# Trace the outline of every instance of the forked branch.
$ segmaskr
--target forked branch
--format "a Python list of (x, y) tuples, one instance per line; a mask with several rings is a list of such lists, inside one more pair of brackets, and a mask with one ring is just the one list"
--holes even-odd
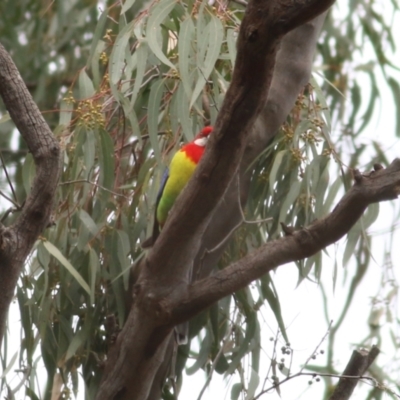
[(9, 305), (12, 298), (17, 280), (24, 262), (38, 236), (48, 224), (53, 205), (60, 172), (60, 147), (32, 98), (17, 69), (11, 58), (0, 43), (0, 94), (9, 113), (17, 128), (24, 139), (34, 160), (36, 168), (36, 174), (30, 193), (25, 201), (24, 206), (15, 223), (7, 228), (0, 225), (0, 343), (3, 336), (5, 323)]

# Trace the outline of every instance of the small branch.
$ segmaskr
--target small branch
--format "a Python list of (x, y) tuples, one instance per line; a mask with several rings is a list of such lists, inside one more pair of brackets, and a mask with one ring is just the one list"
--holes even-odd
[(116, 196), (122, 197), (128, 200), (128, 197), (122, 194), (118, 193), (106, 188), (105, 187), (101, 185), (91, 181), (87, 179), (77, 179), (79, 180), (75, 180), (67, 181), (59, 183), (59, 186), (61, 186), (79, 183), (87, 183), (99, 188), (100, 189), (110, 193)]
[[(288, 376), (283, 380), (266, 389), (264, 389), (253, 399), (255, 400), (259, 398), (264, 394), (272, 390), (277, 390), (279, 386), (295, 378), (302, 376), (322, 377), (337, 378), (341, 378), (333, 394), (329, 400), (345, 400), (349, 399), (355, 387), (360, 380), (371, 381), (375, 387), (380, 387), (384, 390), (388, 390), (382, 386), (372, 377), (363, 375), (381, 351), (374, 345), (370, 351), (364, 350), (355, 350), (343, 374), (339, 375), (330, 373), (307, 373), (303, 372), (303, 368), (296, 374)], [(317, 347), (318, 348), (326, 337), (328, 332)], [(400, 397), (393, 393), (391, 393), (397, 397)], [(307, 364), (309, 360), (305, 363)]]
[[(318, 374), (310, 372), (300, 372), (289, 376), (278, 383), (262, 391), (256, 396), (255, 396), (253, 400), (257, 400), (264, 394), (277, 389), (277, 386), (280, 386), (285, 383), (295, 378), (302, 377), (300, 376), (320, 377), (339, 378), (340, 380), (351, 381), (356, 385), (360, 380), (367, 381), (371, 381), (375, 387), (381, 387), (381, 386), (373, 377), (360, 375), (361, 376), (344, 375), (340, 375), (328, 373), (318, 373)], [(346, 400), (348, 397), (341, 397), (337, 400)], [(400, 398), (400, 397), (392, 392), (391, 393)], [(382, 387), (382, 389), (387, 390), (386, 388)]]
[(9, 176), (3, 156), (1, 150), (0, 153), (0, 157), (2, 164), (6, 177), (8, 183), (12, 192), (15, 202), (17, 202), (17, 199), (15, 191)]
[(0, 196), (4, 197), (7, 200), (12, 203), (17, 210), (20, 210), (21, 208), (21, 207), (18, 203), (8, 196), (2, 191), (0, 189)]
[(185, 293), (183, 298), (178, 298), (175, 304), (171, 304), (173, 324), (185, 321), (224, 297), (237, 291), (278, 266), (294, 261), (309, 257), (343, 237), (360, 218), (369, 204), (394, 199), (398, 196), (400, 189), (400, 160), (396, 159), (388, 168), (373, 172), (367, 175), (359, 175), (355, 184), (344, 196), (332, 212), (326, 217), (312, 223), (309, 227), (296, 231), (292, 234), (266, 244), (237, 262), (207, 278), (193, 283)]
[[(329, 400), (346, 400), (350, 398), (359, 380), (374, 361), (378, 355), (380, 351), (378, 347), (372, 346), (371, 350), (369, 351), (365, 349), (358, 350), (354, 350), (352, 355), (345, 369), (341, 378)], [(370, 377), (366, 377), (374, 381), (376, 387), (376, 380)]]
[(325, 340), (329, 334), (330, 330), (331, 330), (333, 321), (331, 320), (327, 331), (321, 340), (319, 344), (318, 344), (313, 352), (306, 361), (303, 366), (300, 370), (301, 373), (308, 364), (313, 357), (317, 352), (319, 348)]

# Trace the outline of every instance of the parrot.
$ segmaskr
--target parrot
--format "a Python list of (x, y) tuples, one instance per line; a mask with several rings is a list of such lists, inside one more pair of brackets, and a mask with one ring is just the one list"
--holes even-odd
[(170, 211), (177, 198), (190, 179), (204, 152), (209, 136), (213, 130), (213, 126), (206, 126), (195, 136), (194, 140), (188, 143), (175, 153), (168, 168), (164, 171), (156, 201), (153, 231), (152, 236), (145, 240), (142, 244), (142, 248), (146, 249), (153, 245), (166, 221)]

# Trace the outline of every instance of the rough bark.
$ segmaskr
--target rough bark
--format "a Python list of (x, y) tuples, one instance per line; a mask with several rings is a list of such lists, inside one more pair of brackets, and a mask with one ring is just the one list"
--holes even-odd
[[(175, 206), (162, 233), (142, 264), (141, 272), (134, 290), (134, 302), (125, 325), (109, 355), (97, 399), (148, 399), (158, 369), (156, 359), (160, 360), (172, 329), (171, 319), (173, 312), (168, 306), (186, 298), (189, 287), (189, 272), (193, 267), (193, 261), (200, 248), (202, 237), (216, 207), (236, 175), (243, 156), (250, 131), (265, 105), (271, 83), (277, 53), (283, 36), (292, 29), (304, 24), (323, 12), (332, 4), (334, 0), (316, 1), (288, 1), (266, 2), (262, 0), (256, 0), (249, 3), (242, 25), (238, 40), (238, 54), (231, 84), (215, 125), (215, 129), (206, 153), (189, 184)], [(278, 112), (272, 108), (271, 113)]]
[(329, 215), (313, 222), (310, 226), (303, 228), (275, 241), (269, 242), (237, 262), (205, 279), (196, 282), (188, 287), (185, 298), (180, 297), (178, 302), (169, 304), (164, 303), (165, 312), (172, 324), (176, 324), (193, 316), (227, 295), (235, 292), (261, 276), (277, 267), (293, 261), (299, 260), (309, 257), (343, 237), (360, 218), (368, 206), (373, 203), (396, 199), (400, 192), (400, 159), (395, 159), (387, 169), (380, 168), (366, 175), (362, 175), (356, 170), (354, 174), (355, 184), (345, 195)]
[(329, 400), (346, 400), (350, 399), (356, 386), (359, 382), (361, 376), (365, 374), (365, 373), (379, 354), (380, 351), (378, 347), (372, 346), (371, 350), (369, 351), (365, 349), (354, 350), (352, 355), (336, 387)]
[[(276, 62), (267, 101), (246, 140), (246, 146), (239, 170), (232, 181), (209, 222), (202, 238), (199, 250), (194, 260), (191, 276), (191, 282), (201, 279), (209, 275), (214, 269), (229, 242), (229, 238), (242, 221), (242, 215), (239, 205), (244, 209), (248, 196), (252, 174), (250, 166), (278, 132), (279, 128), (293, 107), (299, 93), (309, 81), (317, 40), (327, 13), (323, 13), (313, 20), (295, 29), (284, 36), (276, 58)], [(168, 369), (171, 363), (171, 358), (165, 358), (153, 383), (153, 390), (147, 400), (154, 400), (159, 398), (159, 389), (164, 384)], [(138, 269), (135, 273), (137, 278)], [(132, 276), (134, 282), (136, 277)]]
[(12, 299), (17, 281), (27, 256), (30, 252), (35, 241), (48, 224), (53, 206), (60, 170), (60, 147), (32, 98), (11, 58), (2, 45), (0, 45), (0, 94), (7, 109), (18, 130), (25, 140), (34, 160), (36, 168), (36, 174), (31, 190), (15, 223), (11, 227), (0, 226), (0, 343), (3, 337), (8, 310)]
[(256, 121), (246, 141), (246, 146), (239, 170), (229, 186), (222, 200), (216, 208), (212, 218), (209, 223), (202, 238), (202, 242), (194, 263), (194, 280), (208, 276), (213, 269), (225, 250), (225, 246), (221, 246), (222, 241), (228, 242), (227, 239), (242, 220), (242, 215), (239, 208), (239, 198), (243, 210), (247, 201), (252, 174), (249, 168), (253, 162), (265, 149), (269, 143), (278, 132), (280, 127), (293, 107), (300, 92), (309, 81), (317, 40), (327, 13), (323, 13), (313, 20), (288, 33), (283, 39), (277, 55), (273, 76), (266, 104)]

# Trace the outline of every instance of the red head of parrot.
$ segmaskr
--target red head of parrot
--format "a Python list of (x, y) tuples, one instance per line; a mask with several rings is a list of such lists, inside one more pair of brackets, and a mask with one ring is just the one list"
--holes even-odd
[(159, 233), (159, 228), (163, 226), (176, 199), (190, 179), (194, 171), (204, 152), (207, 141), (209, 136), (214, 128), (210, 126), (206, 126), (196, 135), (193, 141), (185, 145), (175, 153), (170, 163), (169, 168), (166, 169), (162, 178), (159, 192), (157, 196), (154, 225), (152, 238), (150, 238), (143, 243), (141, 247), (145, 248), (151, 246), (155, 241)]

